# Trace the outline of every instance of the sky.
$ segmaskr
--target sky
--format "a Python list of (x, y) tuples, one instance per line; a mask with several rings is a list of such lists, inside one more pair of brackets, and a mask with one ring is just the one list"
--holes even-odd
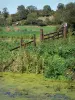
[(36, 6), (38, 9), (42, 9), (44, 5), (50, 5), (50, 7), (54, 10), (56, 10), (58, 3), (61, 3), (66, 4), (70, 2), (75, 2), (75, 0), (0, 0), (0, 10), (1, 12), (3, 8), (6, 7), (8, 8), (8, 12), (11, 14), (13, 14), (17, 12), (17, 7), (20, 5), (24, 5), (26, 7), (30, 5)]

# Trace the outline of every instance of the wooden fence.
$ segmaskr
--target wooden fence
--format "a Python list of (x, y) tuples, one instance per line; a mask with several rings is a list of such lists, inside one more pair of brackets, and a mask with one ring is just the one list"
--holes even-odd
[(41, 41), (49, 39), (56, 39), (63, 38), (61, 37), (67, 38), (67, 27), (63, 27), (58, 31), (46, 34), (45, 35), (42, 28), (40, 31), (41, 35), (40, 33), (40, 39)]
[(10, 50), (11, 51), (15, 50), (22, 47), (25, 47), (33, 43), (34, 46), (36, 46), (36, 37), (34, 33), (33, 39), (34, 40), (32, 40), (28, 42), (24, 43), (23, 38), (21, 38), (20, 45)]
[[(52, 40), (57, 39), (64, 37), (64, 39), (67, 38), (67, 26), (64, 27), (64, 25), (59, 31), (46, 34), (44, 34), (43, 29), (40, 29), (40, 39), (41, 41), (49, 39), (54, 39)], [(31, 41), (24, 43), (23, 38), (21, 38), (20, 45), (10, 50), (11, 51), (15, 50), (22, 47), (22, 46), (25, 47), (33, 43), (34, 46), (36, 46), (36, 37), (34, 33), (33, 39)]]

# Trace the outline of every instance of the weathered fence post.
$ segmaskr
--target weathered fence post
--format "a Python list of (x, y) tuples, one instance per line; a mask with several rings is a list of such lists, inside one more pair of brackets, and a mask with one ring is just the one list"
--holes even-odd
[(36, 37), (34, 33), (33, 42), (34, 42), (34, 46), (36, 46)]
[(64, 39), (67, 38), (67, 23), (65, 23), (63, 27), (63, 33)]
[(23, 43), (23, 38), (21, 38), (20, 45), (21, 48)]
[(40, 29), (40, 40), (43, 41), (44, 39), (43, 29)]

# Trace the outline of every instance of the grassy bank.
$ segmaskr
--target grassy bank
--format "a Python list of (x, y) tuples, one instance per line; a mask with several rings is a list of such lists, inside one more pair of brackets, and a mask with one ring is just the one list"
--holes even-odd
[(74, 100), (75, 98), (75, 82), (69, 81), (63, 81), (51, 79), (46, 79), (45, 76), (44, 78), (42, 74), (36, 75), (38, 74), (24, 74), (10, 73), (6, 73), (8, 72), (4, 73), (0, 73), (1, 74), (4, 76), (2, 77), (0, 77), (0, 99), (3, 100)]

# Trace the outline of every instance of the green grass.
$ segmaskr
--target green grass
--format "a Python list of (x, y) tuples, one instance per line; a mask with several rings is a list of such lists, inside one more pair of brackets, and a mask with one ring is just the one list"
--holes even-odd
[[(5, 72), (7, 73), (2, 73), (3, 77), (0, 78), (0, 99), (2, 100), (56, 100), (56, 99), (57, 98), (53, 99), (54, 97), (54, 95), (59, 94), (63, 95), (69, 98), (72, 98), (70, 99), (66, 99), (67, 100), (74, 100), (75, 98), (75, 82), (63, 81), (48, 79), (44, 78), (42, 74), (36, 75), (38, 74), (25, 74), (9, 73)], [(70, 89), (71, 85), (73, 88)], [(61, 99), (61, 100), (65, 100), (65, 99)], [(58, 98), (58, 99), (60, 100), (59, 97)]]
[(56, 30), (56, 26), (46, 26), (42, 27), (36, 26), (16, 26), (19, 30), (15, 30), (15, 28), (14, 30), (15, 26), (13, 26), (9, 27), (10, 29), (10, 31), (7, 31), (5, 27), (2, 27), (2, 30), (4, 31), (0, 31), (0, 38), (22, 38), (20, 37), (26, 38), (30, 38), (34, 35), (32, 34), (36, 34), (37, 38), (40, 34), (40, 29), (44, 29), (44, 32), (47, 33), (52, 32)]

